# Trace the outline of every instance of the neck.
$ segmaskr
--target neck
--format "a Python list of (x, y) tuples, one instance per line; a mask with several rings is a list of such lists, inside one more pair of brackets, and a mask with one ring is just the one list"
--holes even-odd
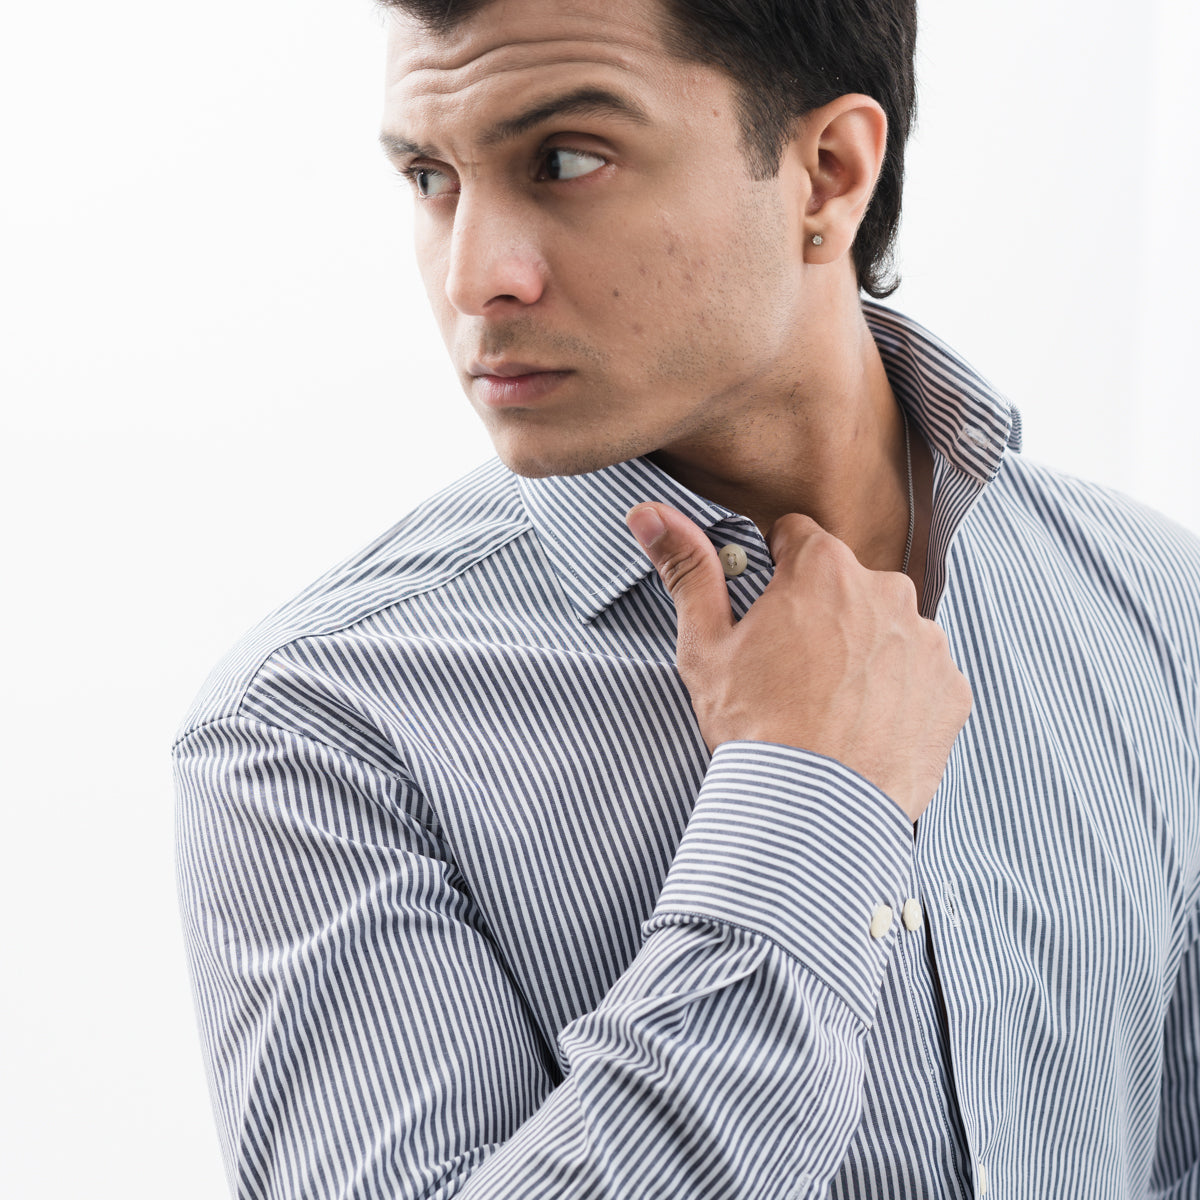
[[(806, 325), (807, 332), (772, 386), (757, 386), (754, 394), (727, 408), (731, 419), (687, 444), (666, 447), (651, 456), (657, 464), (692, 490), (752, 519), (764, 535), (782, 514), (802, 512), (847, 544), (866, 568), (900, 571), (909, 524), (908, 481), (902, 416), (855, 291), (852, 303), (825, 305), (823, 319)], [(924, 563), (925, 483), (928, 475), (928, 451), (914, 426), (911, 430), (914, 483), (917, 493), (916, 534), (908, 572), (918, 582)]]

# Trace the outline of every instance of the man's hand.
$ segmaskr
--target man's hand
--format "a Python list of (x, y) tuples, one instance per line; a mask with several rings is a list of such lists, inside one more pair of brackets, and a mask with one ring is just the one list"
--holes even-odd
[(728, 740), (752, 740), (791, 745), (839, 760), (881, 788), (915, 821), (927, 807), (942, 778), (952, 745), (971, 711), (970, 687), (951, 659), (946, 634), (934, 623), (919, 617), (914, 586), (904, 574), (864, 569), (847, 546), (804, 515), (790, 514), (773, 523), (767, 539), (776, 567), (774, 577), (740, 622), (734, 622), (718, 554), (699, 527), (669, 505), (647, 504), (634, 507), (626, 519), (657, 569), (675, 603), (677, 615), (677, 663), (710, 751)]

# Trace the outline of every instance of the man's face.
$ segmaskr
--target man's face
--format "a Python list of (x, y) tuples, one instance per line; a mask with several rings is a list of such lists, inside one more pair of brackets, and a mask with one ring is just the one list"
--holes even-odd
[(788, 177), (752, 181), (740, 138), (734, 85), (722, 72), (668, 56), (662, 45), (657, 7), (638, 0), (495, 0), (444, 37), (397, 16), (389, 42), (384, 141), (415, 187), (417, 260), (445, 341), (471, 402), (485, 422), (500, 457), (517, 473), (534, 476), (585, 472), (661, 449), (684, 458), (716, 454), (750, 411), (795, 389), (800, 260)]

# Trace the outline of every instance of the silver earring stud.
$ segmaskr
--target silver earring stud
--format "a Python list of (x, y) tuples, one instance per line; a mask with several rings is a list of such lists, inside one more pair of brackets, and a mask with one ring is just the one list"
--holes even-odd
[(824, 240), (822, 234), (814, 234), (811, 239), (812, 244), (815, 246), (822, 246)]

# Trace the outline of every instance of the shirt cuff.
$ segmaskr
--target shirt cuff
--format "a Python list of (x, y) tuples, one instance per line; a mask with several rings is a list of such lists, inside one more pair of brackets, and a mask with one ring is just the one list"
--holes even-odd
[(727, 922), (769, 937), (835, 991), (866, 1026), (872, 1024), (911, 866), (913, 839), (911, 824), (899, 805), (873, 784), (835, 760), (792, 747), (758, 742), (727, 742), (716, 749), (657, 904), (643, 932), (697, 917)]

